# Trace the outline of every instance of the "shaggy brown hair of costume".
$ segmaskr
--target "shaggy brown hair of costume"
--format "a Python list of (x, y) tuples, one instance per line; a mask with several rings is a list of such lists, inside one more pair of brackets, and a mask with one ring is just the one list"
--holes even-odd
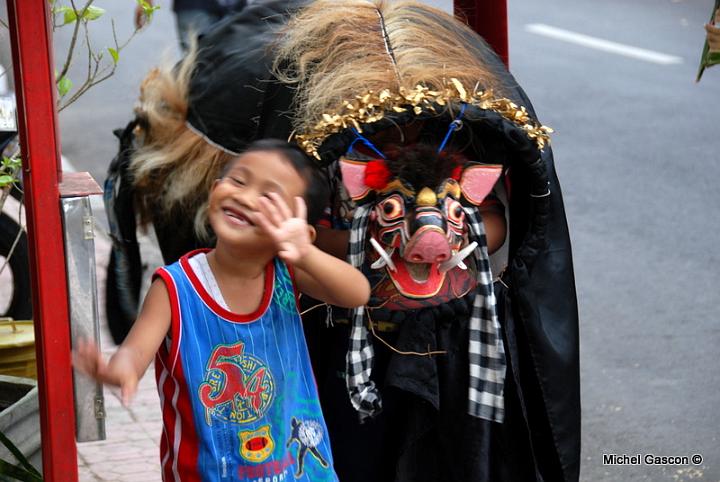
[(418, 84), (441, 91), (453, 77), (457, 79), (470, 91), (477, 86), (502, 93), (502, 84), (482, 61), (491, 55), (472, 30), (446, 13), (415, 1), (355, 0), (318, 0), (302, 10), (288, 25), (278, 43), (278, 51), (274, 66), (277, 76), (283, 81), (297, 85), (295, 128), (300, 133), (310, 131), (324, 114), (340, 112), (344, 103), (367, 91), (379, 92), (385, 88), (397, 93), (401, 88), (411, 90)]
[(386, 163), (391, 173), (396, 177), (409, 184), (417, 191), (425, 187), (434, 189), (451, 176), (453, 170), (464, 162), (464, 158), (451, 151), (437, 152), (437, 148), (427, 144), (413, 144), (415, 145), (390, 147), (385, 150), (387, 158)]
[(132, 154), (131, 164), (136, 192), (136, 200), (141, 223), (146, 224), (152, 221), (152, 216), (159, 214), (168, 216), (173, 212), (196, 213), (195, 228), (199, 236), (207, 236), (206, 207), (209, 190), (224, 164), (234, 156), (212, 145), (186, 125), (189, 83), (196, 59), (197, 49), (194, 43), (189, 53), (181, 63), (175, 67), (167, 66), (154, 69), (144, 80), (141, 87), (140, 103), (136, 110), (136, 114), (147, 121), (147, 131), (138, 133), (143, 145)]

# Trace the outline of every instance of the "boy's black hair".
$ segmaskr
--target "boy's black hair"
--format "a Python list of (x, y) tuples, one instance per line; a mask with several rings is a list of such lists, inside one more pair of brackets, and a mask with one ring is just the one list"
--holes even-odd
[[(283, 140), (269, 138), (254, 141), (245, 148), (243, 153), (263, 151), (277, 153), (289, 162), (306, 183), (306, 187), (303, 198), (307, 206), (308, 224), (315, 225), (321, 217), (329, 199), (329, 186), (327, 178), (309, 156), (297, 145)], [(224, 165), (218, 178), (224, 178), (240, 156), (233, 158)]]

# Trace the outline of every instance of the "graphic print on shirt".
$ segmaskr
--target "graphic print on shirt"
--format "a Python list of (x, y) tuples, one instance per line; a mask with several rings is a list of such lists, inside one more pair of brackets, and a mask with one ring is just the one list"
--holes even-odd
[(205, 377), (198, 390), (200, 400), (204, 407), (207, 425), (212, 425), (212, 418), (215, 417), (221, 420), (241, 424), (252, 422), (263, 417), (274, 400), (275, 383), (272, 374), (264, 361), (244, 351), (245, 345), (242, 341), (232, 345), (217, 345), (213, 350), (207, 364)]
[(292, 417), (291, 424), (292, 429), (290, 437), (285, 446), (289, 448), (295, 441), (298, 445), (298, 450), (296, 459), (297, 463), (295, 478), (299, 478), (303, 476), (304, 472), (305, 457), (309, 451), (324, 469), (330, 466), (318, 449), (323, 439), (324, 431), (321, 424), (314, 420), (299, 420), (295, 417)]
[(246, 460), (253, 463), (260, 463), (267, 459), (272, 453), (275, 447), (274, 441), (271, 435), (271, 429), (270, 425), (265, 425), (256, 430), (242, 431), (237, 434), (240, 440), (240, 455)]
[(274, 300), (281, 309), (285, 312), (292, 315), (297, 314), (297, 304), (295, 294), (290, 276), (278, 276), (275, 281), (276, 282), (274, 294)]

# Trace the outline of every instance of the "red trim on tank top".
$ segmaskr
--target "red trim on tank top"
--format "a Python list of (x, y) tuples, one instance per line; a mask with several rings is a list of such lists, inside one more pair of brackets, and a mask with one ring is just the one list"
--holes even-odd
[[(198, 468), (199, 445), (193, 422), (193, 415), (190, 403), (190, 395), (182, 367), (182, 360), (179, 351), (182, 334), (181, 312), (176, 284), (168, 271), (162, 267), (155, 271), (153, 278), (160, 278), (165, 284), (170, 301), (171, 313), (171, 328), (170, 332), (171, 346), (170, 351), (166, 350), (163, 343), (156, 356), (156, 383), (163, 396), (162, 414), (163, 426), (160, 448), (163, 481), (175, 481), (175, 467), (180, 478), (184, 481), (193, 482), (202, 480)], [(162, 371), (168, 373), (161, 386)], [(178, 418), (180, 430), (177, 434)], [(176, 399), (175, 390), (179, 391)], [(167, 454), (168, 459), (162, 464)]]
[(171, 325), (170, 332), (171, 346), (166, 361), (169, 371), (169, 375), (174, 376), (174, 373), (179, 350), (179, 344), (182, 336), (181, 329), (179, 302), (177, 288), (173, 279), (169, 272), (164, 268), (158, 268), (153, 275), (153, 281), (159, 277), (164, 283), (169, 298), (171, 311)]

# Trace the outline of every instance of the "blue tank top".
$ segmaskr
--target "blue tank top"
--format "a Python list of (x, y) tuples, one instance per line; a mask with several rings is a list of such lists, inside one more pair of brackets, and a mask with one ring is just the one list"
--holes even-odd
[(264, 293), (259, 307), (252, 314), (240, 315), (223, 308), (207, 292), (188, 262), (194, 251), (170, 266), (159, 269), (155, 274), (165, 282), (171, 300), (172, 322), (171, 334), (160, 349), (156, 358), (156, 376), (163, 413), (163, 433), (161, 441), (161, 459), (163, 480), (202, 481), (236, 480), (257, 482), (302, 481), (315, 482), (336, 480), (326, 425), (323, 419), (289, 269), (277, 258), (266, 267)]

